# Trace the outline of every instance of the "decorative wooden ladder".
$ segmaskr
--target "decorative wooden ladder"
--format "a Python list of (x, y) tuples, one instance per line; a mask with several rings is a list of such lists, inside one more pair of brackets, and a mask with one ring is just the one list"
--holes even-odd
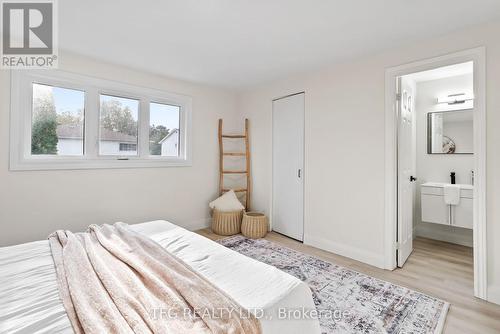
[[(246, 175), (246, 187), (244, 188), (233, 189), (236, 193), (245, 193), (245, 209), (248, 211), (250, 207), (250, 190), (251, 186), (250, 175), (250, 160), (249, 137), (249, 132), (248, 119), (245, 119), (245, 130), (243, 135), (231, 135), (223, 134), (223, 120), (219, 119), (218, 127), (219, 149), (219, 172), (220, 176), (219, 181), (219, 191), (220, 195), (232, 189), (225, 188), (224, 187), (224, 176), (227, 174), (237, 174)], [(224, 170), (224, 157), (234, 157), (237, 156), (245, 156), (245, 170)], [(224, 139), (243, 139), (245, 144), (245, 152), (224, 152)]]

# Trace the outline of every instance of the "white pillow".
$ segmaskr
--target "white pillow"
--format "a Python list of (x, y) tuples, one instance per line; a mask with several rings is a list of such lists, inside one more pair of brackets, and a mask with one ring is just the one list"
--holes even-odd
[(234, 191), (230, 190), (215, 200), (210, 203), (209, 206), (212, 209), (216, 209), (219, 211), (224, 212), (239, 211), (244, 209), (244, 207), (238, 199)]

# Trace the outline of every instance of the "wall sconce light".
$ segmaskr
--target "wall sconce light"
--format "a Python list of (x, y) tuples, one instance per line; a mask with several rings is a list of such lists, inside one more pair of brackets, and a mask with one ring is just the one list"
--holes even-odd
[(437, 99), (437, 104), (446, 104), (450, 105), (461, 104), (465, 103), (466, 101), (470, 101), (474, 100), (474, 96), (471, 94), (461, 93), (457, 93), (459, 94), (452, 94), (445, 97), (441, 97)]

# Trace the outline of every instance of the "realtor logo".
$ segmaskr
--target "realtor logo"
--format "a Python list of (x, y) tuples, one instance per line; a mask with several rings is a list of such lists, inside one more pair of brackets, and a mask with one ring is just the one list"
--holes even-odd
[(39, 1), (33, 2), (7, 1), (2, 2), (2, 57), (1, 68), (29, 69), (36, 68), (55, 68), (57, 65), (56, 43), (55, 5), (54, 1)]

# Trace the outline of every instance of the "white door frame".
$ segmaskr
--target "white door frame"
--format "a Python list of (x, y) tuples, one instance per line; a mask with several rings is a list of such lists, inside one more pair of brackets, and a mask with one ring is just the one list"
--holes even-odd
[(397, 129), (398, 123), (396, 104), (396, 81), (397, 77), (450, 65), (472, 61), (474, 62), (474, 168), (475, 174), (473, 216), (474, 277), (474, 296), (487, 300), (487, 249), (486, 226), (486, 50), (484, 46), (455, 53), (411, 63), (386, 69), (385, 78), (385, 184), (385, 217), (384, 248), (385, 268), (391, 270), (396, 269), (396, 260), (397, 188)]

